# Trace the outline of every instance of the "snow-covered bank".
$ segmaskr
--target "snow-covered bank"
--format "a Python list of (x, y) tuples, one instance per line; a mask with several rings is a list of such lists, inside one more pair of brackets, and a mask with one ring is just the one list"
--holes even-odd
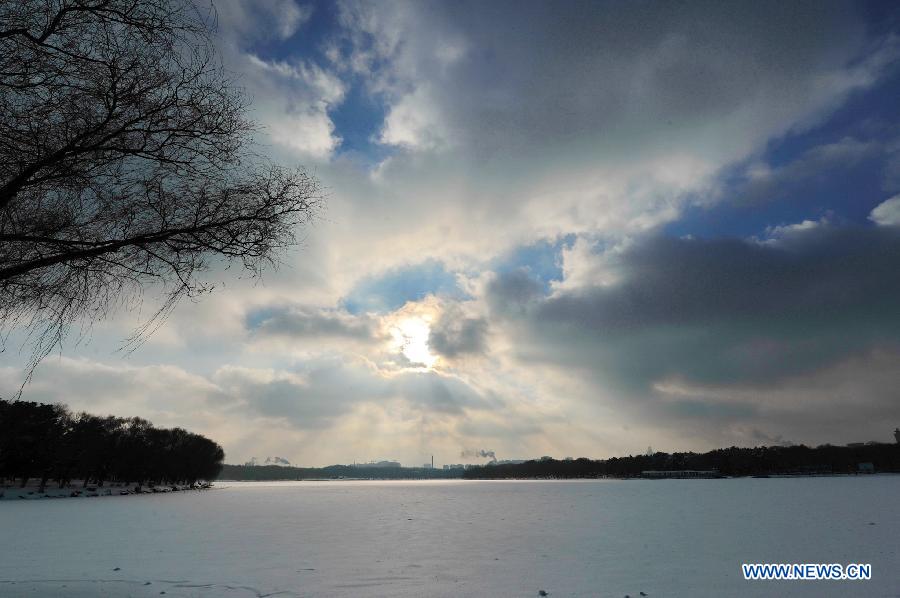
[(61, 487), (56, 484), (47, 484), (42, 492), (38, 483), (31, 483), (22, 488), (17, 484), (10, 484), (0, 485), (0, 500), (31, 500), (57, 498), (83, 498), (113, 496), (123, 496), (139, 494), (154, 494), (174, 492), (196, 491), (210, 489), (213, 485), (208, 483), (196, 484), (173, 484), (146, 486), (138, 486), (134, 484), (107, 483), (103, 487), (89, 484), (85, 486), (82, 481), (76, 481)]

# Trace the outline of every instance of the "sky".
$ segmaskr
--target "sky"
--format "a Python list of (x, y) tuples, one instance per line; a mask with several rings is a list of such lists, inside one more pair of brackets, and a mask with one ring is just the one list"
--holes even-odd
[[(217, 41), (225, 66), (250, 97), (261, 149), (277, 162), (307, 167), (324, 185), (328, 207), (320, 219), (300, 232), (301, 243), (258, 281), (213, 267), (217, 292), (182, 304), (135, 353), (120, 351), (124, 339), (153, 312), (154, 296), (146, 296), (144, 310), (124, 310), (70, 338), (39, 366), (23, 394), (25, 400), (66, 403), (75, 410), (148, 418), (159, 426), (183, 426), (222, 443), (230, 464), (275, 455), (306, 466), (388, 459), (408, 465), (481, 462), (461, 455), (490, 449), (501, 459), (619, 456), (653, 450), (709, 450), (717, 447), (888, 441), (900, 420), (900, 58), (900, 7), (890, 2), (335, 2), (219, 0)], [(29, 347), (8, 346), (0, 356), (0, 395), (12, 395), (22, 382)]]

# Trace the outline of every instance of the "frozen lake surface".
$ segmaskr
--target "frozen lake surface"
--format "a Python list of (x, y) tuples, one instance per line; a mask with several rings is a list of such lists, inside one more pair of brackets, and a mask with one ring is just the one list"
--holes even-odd
[[(412, 596), (537, 596), (541, 589), (554, 596), (717, 596), (900, 596), (900, 475), (819, 478), (632, 481), (450, 481), (217, 483), (217, 490), (159, 495), (0, 502), (0, 596)], [(872, 581), (744, 581), (741, 562), (872, 563)]]

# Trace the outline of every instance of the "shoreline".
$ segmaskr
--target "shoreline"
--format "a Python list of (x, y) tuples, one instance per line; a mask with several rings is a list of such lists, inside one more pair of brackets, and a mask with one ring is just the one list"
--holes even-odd
[(0, 486), (0, 501), (59, 499), (66, 498), (92, 498), (116, 496), (127, 496), (197, 491), (213, 489), (213, 482), (208, 482), (193, 484), (159, 484), (151, 486), (138, 486), (134, 484), (112, 483), (100, 487), (96, 485), (88, 485), (84, 488), (82, 482), (77, 480), (60, 488), (57, 484), (47, 484), (43, 492), (39, 492), (39, 484), (29, 484), (21, 488), (17, 484)]
[(284, 478), (262, 479), (227, 479), (221, 478), (214, 481), (224, 483), (264, 483), (283, 482), (287, 483), (306, 482), (357, 482), (361, 481), (384, 482), (441, 482), (462, 481), (466, 482), (483, 481), (638, 481), (691, 480), (766, 479), (826, 478), (867, 478), (883, 476), (900, 476), (900, 472), (875, 472), (873, 473), (816, 473), (774, 474), (734, 476), (700, 477), (669, 477), (661, 478), (636, 476), (622, 477), (612, 476), (590, 477), (519, 477), (435, 478), (427, 479), (411, 477), (407, 478), (308, 478), (292, 479)]

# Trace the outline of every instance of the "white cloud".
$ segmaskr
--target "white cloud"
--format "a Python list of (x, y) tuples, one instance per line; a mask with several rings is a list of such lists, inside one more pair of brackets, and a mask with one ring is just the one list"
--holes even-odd
[(264, 114), (270, 138), (275, 142), (289, 147), (305, 155), (322, 160), (329, 158), (342, 140), (335, 132), (335, 127), (328, 114), (329, 109), (340, 104), (345, 97), (346, 87), (339, 78), (316, 65), (302, 61), (291, 63), (284, 61), (265, 61), (250, 53), (246, 58), (256, 72), (256, 77), (269, 86), (269, 92), (277, 98), (280, 94), (284, 97), (281, 111), (276, 114)]
[(889, 199), (876, 206), (870, 213), (869, 219), (879, 225), (884, 226), (891, 226), (900, 225), (900, 194)]
[(557, 291), (573, 289), (584, 289), (596, 286), (608, 286), (616, 283), (621, 276), (615, 260), (628, 244), (628, 241), (599, 251), (597, 240), (582, 236), (578, 236), (570, 247), (564, 247), (561, 252), (561, 265), (563, 273), (563, 280), (553, 282), (553, 288)]
[(397, 102), (392, 105), (385, 119), (384, 126), (378, 139), (380, 143), (399, 146), (415, 150), (426, 150), (439, 148), (447, 143), (448, 135), (440, 120), (435, 101), (427, 86), (423, 86), (404, 96)]
[[(565, 10), (538, 18), (527, 10), (497, 11), (512, 21), (501, 24), (459, 5), (433, 12), (413, 3), (341, 3), (343, 32), (332, 48), (333, 60), (359, 73), (371, 96), (385, 103), (386, 115), (375, 140), (404, 150), (392, 154), (366, 179), (342, 163), (320, 172), (333, 186), (327, 230), (321, 230), (323, 242), (340, 246), (341, 271), (330, 274), (336, 279), (388, 268), (407, 258), (411, 247), (417, 256), (473, 265), (517, 245), (573, 233), (621, 240), (653, 230), (678, 218), (689, 203), (710, 203), (721, 198), (717, 177), (724, 167), (757, 155), (768, 140), (819, 120), (852, 92), (877, 80), (895, 52), (889, 43), (875, 50), (872, 58), (859, 60), (865, 41), (854, 15), (815, 13), (800, 36), (762, 26), (757, 13), (748, 7), (743, 21), (729, 11), (689, 11), (639, 22), (627, 13), (577, 19)], [(872, 150), (850, 140), (822, 150), (831, 161)], [(579, 38), (577, 31), (618, 28), (622, 34)]]
[[(722, 199), (719, 176), (730, 165), (750, 163), (746, 179), (762, 191), (835, 165), (856, 163), (880, 148), (849, 138), (825, 146), (784, 167), (762, 161), (767, 142), (818, 123), (851, 94), (876, 82), (897, 54), (891, 42), (871, 50), (858, 14), (812, 9), (795, 28), (790, 7), (745, 5), (662, 5), (658, 11), (586, 11), (518, 2), (478, 11), (463, 3), (340, 2), (340, 32), (322, 42), (322, 55), (295, 56), (284, 39), (298, 34), (313, 13), (293, 1), (221, 3), (219, 39), (227, 65), (253, 99), (252, 114), (266, 126), (262, 144), (280, 162), (309, 164), (328, 189), (328, 215), (303, 235), (303, 249), (286, 255), (284, 266), (256, 285), (214, 270), (229, 282), (218, 294), (179, 306), (163, 332), (125, 362), (110, 354), (134, 323), (132, 313), (96, 327), (92, 344), (69, 350), (85, 360), (49, 362), (38, 369), (26, 399), (63, 400), (81, 408), (145, 416), (161, 425), (184, 425), (225, 443), (231, 462), (262, 454), (286, 455), (294, 463), (323, 464), (356, 458), (394, 458), (416, 464), (433, 452), (453, 456), (466, 446), (489, 446), (510, 457), (620, 454), (653, 446), (683, 448), (689, 435), (697, 448), (719, 440), (715, 427), (666, 422), (643, 395), (618, 392), (613, 376), (587, 375), (617, 357), (610, 346), (580, 338), (537, 346), (514, 318), (498, 317), (487, 295), (496, 262), (518, 245), (576, 237), (561, 253), (562, 278), (545, 291), (520, 279), (519, 290), (534, 293), (517, 305), (525, 312), (540, 301), (577, 298), (615, 288), (624, 278), (622, 255), (644, 236), (679, 218), (689, 204), (709, 205)], [(470, 298), (460, 302), (426, 297), (383, 316), (349, 314), (337, 307), (360, 279), (435, 258), (457, 271)], [(347, 98), (353, 84), (384, 110), (384, 121), (369, 129), (390, 155), (374, 169), (354, 156), (334, 156), (342, 137), (330, 116)], [(431, 317), (437, 371), (412, 368), (389, 340), (399, 318)], [(621, 364), (636, 376), (653, 368), (647, 356), (665, 341), (650, 335), (631, 340), (636, 357)], [(764, 250), (828, 223), (812, 219), (769, 229)], [(900, 223), (900, 195), (874, 209), (870, 218), (880, 224)], [(247, 326), (248, 313), (261, 306), (277, 307), (256, 331)], [(803, 436), (754, 421), (746, 426), (803, 441)], [(4, 389), (18, 389), (18, 368), (6, 369)], [(572, 325), (583, 333), (591, 311)], [(685, 389), (697, 393), (700, 383), (680, 381)], [(5, 352), (2, 363), (17, 364), (14, 352)], [(662, 353), (669, 364), (680, 353)]]
[(309, 21), (313, 13), (313, 7), (310, 5), (300, 5), (292, 0), (281, 0), (273, 11), (278, 15), (278, 31), (280, 39), (286, 39), (292, 36), (301, 27)]
[(215, 7), (220, 36), (233, 43), (239, 40), (243, 42), (275, 38), (283, 40), (291, 37), (309, 21), (313, 14), (313, 9), (311, 5), (291, 0), (228, 0), (230, 1), (217, 3)]
[(300, 109), (292, 109), (282, 121), (273, 127), (271, 137), (276, 142), (318, 159), (325, 159), (329, 157), (341, 142), (341, 138), (334, 134), (334, 126), (324, 110), (319, 106), (307, 107)]
[(816, 220), (806, 219), (798, 223), (790, 224), (784, 224), (766, 227), (765, 234), (762, 238), (755, 238), (751, 239), (762, 244), (777, 244), (787, 238), (795, 234), (820, 228), (832, 225), (827, 215)]

